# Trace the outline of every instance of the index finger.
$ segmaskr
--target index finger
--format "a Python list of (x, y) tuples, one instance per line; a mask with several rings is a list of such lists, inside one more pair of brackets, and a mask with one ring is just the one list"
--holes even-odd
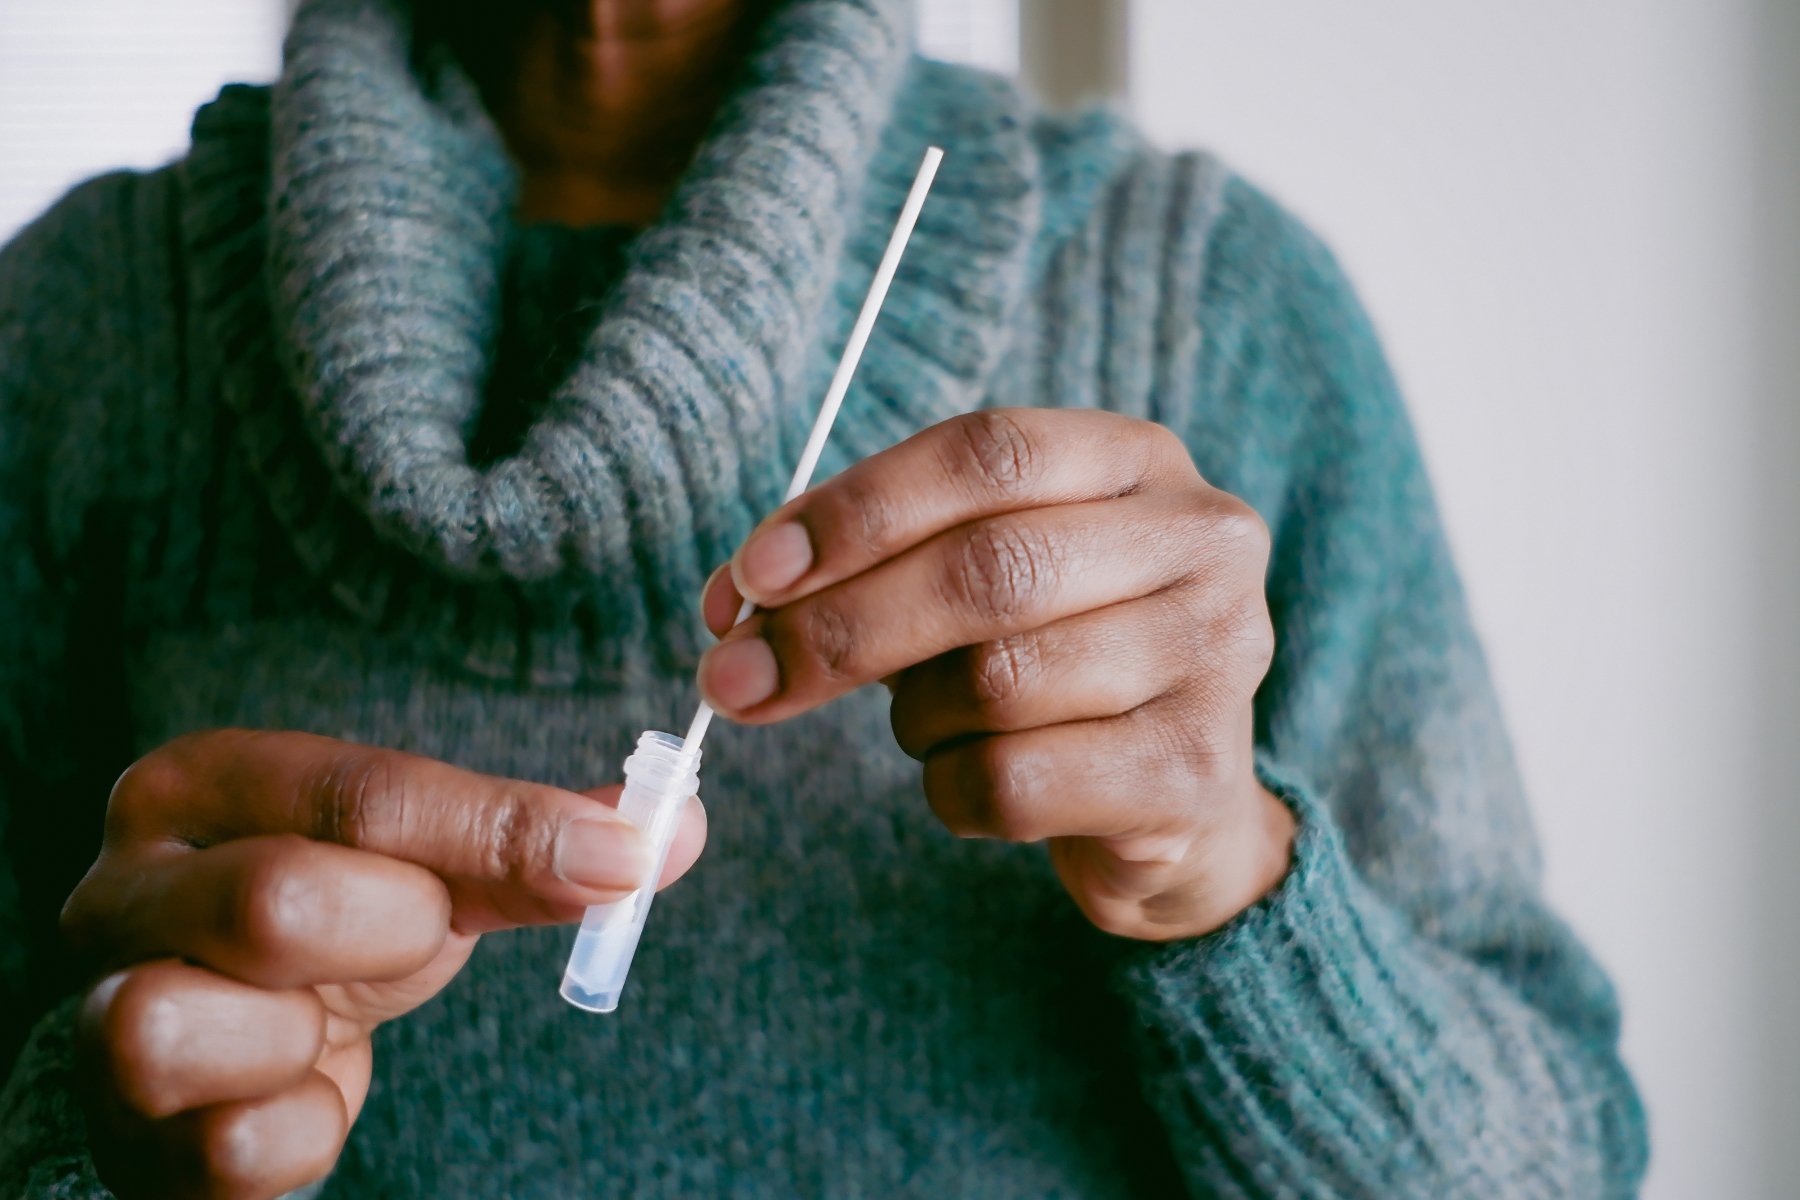
[(502, 909), (523, 893), (555, 905), (589, 905), (616, 892), (619, 878), (640, 876), (647, 851), (634, 824), (599, 799), (549, 786), (479, 774), (423, 757), (303, 733), (224, 730), (186, 736), (139, 761), (119, 779), (107, 811), (107, 841), (161, 842), (193, 848), (245, 837), (294, 834), (411, 862), (464, 886), (452, 890)]
[(1128, 494), (1194, 466), (1177, 437), (1161, 426), (1099, 410), (995, 409), (974, 412), (944, 421), (856, 464), (786, 504), (760, 523), (731, 561), (731, 579), (738, 593), (764, 607), (774, 607), (851, 577), (943, 531), (979, 518), (1048, 505), (1107, 499)]

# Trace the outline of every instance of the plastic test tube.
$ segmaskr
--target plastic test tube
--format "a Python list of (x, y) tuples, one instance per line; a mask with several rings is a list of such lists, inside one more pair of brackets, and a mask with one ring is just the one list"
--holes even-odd
[[(577, 1007), (600, 1013), (615, 1011), (647, 917), (685, 798), (697, 794), (700, 743), (715, 713), (702, 701), (684, 738), (657, 731), (645, 732), (624, 767), (626, 782), (619, 809), (640, 827), (652, 847), (654, 863), (637, 890), (619, 901), (586, 909), (559, 993)], [(829, 433), (944, 152), (935, 146), (926, 152), (842, 354), (787, 491), (789, 501), (808, 487)], [(735, 619), (740, 624), (754, 609), (747, 599)]]
[(559, 992), (573, 1005), (595, 1012), (612, 1012), (617, 1006), (686, 798), (697, 793), (699, 749), (685, 756), (683, 739), (666, 732), (646, 731), (624, 764), (625, 786), (619, 805), (620, 812), (640, 828), (653, 849), (652, 862), (636, 891), (616, 902), (587, 908)]

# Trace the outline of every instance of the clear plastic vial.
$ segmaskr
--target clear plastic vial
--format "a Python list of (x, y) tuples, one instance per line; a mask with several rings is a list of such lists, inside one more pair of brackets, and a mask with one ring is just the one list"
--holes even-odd
[(688, 759), (683, 755), (684, 740), (669, 733), (649, 731), (641, 735), (634, 753), (624, 763), (625, 786), (618, 810), (642, 830), (651, 847), (651, 865), (636, 891), (616, 902), (587, 908), (559, 992), (571, 1004), (590, 1011), (604, 1013), (616, 1010), (686, 799), (698, 793), (699, 749)]

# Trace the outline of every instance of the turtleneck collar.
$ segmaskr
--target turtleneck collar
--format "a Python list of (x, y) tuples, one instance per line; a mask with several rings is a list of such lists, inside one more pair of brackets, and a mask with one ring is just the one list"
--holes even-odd
[(787, 0), (771, 13), (717, 119), (660, 220), (636, 237), (571, 370), (541, 401), (514, 454), (482, 466), (469, 456), (496, 345), (514, 181), (500, 139), (463, 74), (441, 51), (416, 44), (400, 0), (307, 0), (297, 14), (274, 90), (232, 89), (196, 118), (185, 221), (198, 301), (223, 353), (224, 386), (273, 509), (301, 557), (353, 611), (391, 627), (432, 635), (483, 672), (543, 682), (607, 675), (650, 648), (668, 666), (689, 664), (702, 646), (692, 606), (699, 582), (779, 499), (785, 475), (920, 153), (936, 141), (948, 155), (844, 413), (827, 470), (977, 403), (1023, 289), (1037, 220), (1036, 163), (1018, 99), (1003, 81), (913, 58), (906, 0)]

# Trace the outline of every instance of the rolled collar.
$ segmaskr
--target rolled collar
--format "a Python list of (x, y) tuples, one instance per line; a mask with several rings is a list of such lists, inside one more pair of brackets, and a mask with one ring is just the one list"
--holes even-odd
[(392, 0), (308, 0), (297, 14), (273, 91), (233, 88), (196, 118), (185, 223), (197, 297), (222, 347), (225, 396), (237, 411), (272, 507), (302, 558), (352, 610), (392, 625), (421, 601), (455, 610), (436, 614), (467, 661), (492, 675), (580, 678), (621, 639), (646, 638), (672, 662), (698, 655), (692, 592), (780, 496), (786, 472), (920, 154), (933, 141), (949, 152), (840, 424), (827, 469), (978, 403), (1024, 283), (1038, 216), (1036, 159), (1020, 100), (1003, 80), (915, 58), (904, 0), (788, 0), (769, 16), (734, 88), (661, 218), (637, 237), (571, 372), (553, 388), (513, 456), (479, 467), (468, 456), (495, 344), (514, 181), (500, 140), (468, 81), (447, 56), (414, 44), (405, 6)]

